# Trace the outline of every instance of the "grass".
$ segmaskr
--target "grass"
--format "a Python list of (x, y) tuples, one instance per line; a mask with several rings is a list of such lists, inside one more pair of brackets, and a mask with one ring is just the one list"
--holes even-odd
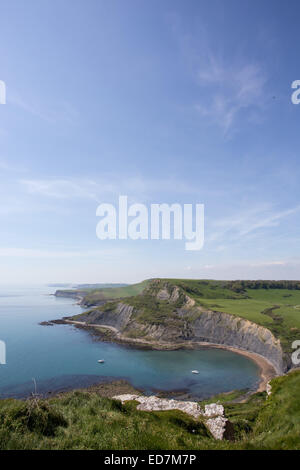
[(246, 298), (231, 300), (233, 299), (216, 298), (212, 300), (207, 298), (201, 299), (202, 305), (210, 309), (233, 314), (251, 321), (270, 329), (277, 338), (280, 338), (284, 350), (289, 352), (291, 347), (292, 340), (298, 339), (300, 334), (300, 290), (276, 289), (269, 290), (267, 289), (246, 289)]
[[(184, 320), (191, 322), (196, 319), (199, 313), (192, 309), (186, 314), (184, 319), (177, 313), (177, 309), (184, 305), (185, 293), (194, 300), (196, 305), (212, 310), (232, 314), (246, 319), (269, 329), (276, 337), (280, 339), (285, 352), (291, 352), (291, 343), (300, 336), (300, 283), (296, 281), (224, 281), (168, 279), (154, 279), (130, 286), (119, 288), (103, 289), (90, 292), (85, 298), (86, 305), (95, 305), (106, 296), (112, 299), (120, 300), (134, 307), (133, 319), (142, 324), (158, 325), (163, 324), (169, 327), (181, 328)], [(179, 297), (175, 302), (167, 300), (161, 300), (156, 297), (158, 291), (167, 286), (169, 290), (175, 287), (179, 287)], [(99, 307), (99, 312), (106, 311), (113, 311), (114, 303), (107, 303)]]
[(212, 438), (201, 418), (197, 420), (179, 411), (147, 412), (136, 410), (137, 402), (129, 402), (123, 405), (119, 402), (103, 397), (92, 391), (75, 391), (51, 399), (30, 401), (0, 400), (0, 449), (62, 449), (131, 450), (140, 449), (153, 450), (240, 449), (300, 449), (300, 372), (296, 371), (285, 376), (272, 380), (272, 394), (267, 399), (265, 393), (253, 394), (246, 403), (229, 403), (243, 392), (235, 392), (214, 397), (214, 401), (222, 402), (225, 407), (225, 413), (234, 426), (235, 441), (217, 441)]
[(96, 305), (100, 302), (104, 300), (111, 300), (123, 298), (131, 296), (135, 296), (141, 294), (142, 292), (150, 281), (147, 280), (140, 283), (130, 285), (123, 287), (113, 288), (91, 289), (85, 294), (84, 301), (85, 305), (90, 306)]
[[(136, 319), (141, 322), (153, 324), (171, 323), (175, 326), (180, 327), (182, 320), (176, 313), (176, 308), (182, 307), (182, 295), (176, 302), (160, 301), (153, 296), (153, 292), (166, 283), (171, 286), (177, 286), (190, 297), (194, 299), (196, 304), (205, 308), (235, 315), (258, 324), (269, 329), (281, 341), (284, 351), (291, 352), (291, 344), (295, 339), (299, 339), (300, 331), (300, 291), (297, 284), (292, 283), (292, 288), (276, 288), (276, 282), (272, 284), (272, 288), (246, 288), (239, 292), (232, 291), (232, 284), (220, 281), (165, 279), (156, 281), (156, 285), (150, 284), (143, 294), (132, 298), (126, 298), (125, 301), (140, 311)], [(193, 312), (184, 318), (193, 321)]]
[[(153, 412), (149, 413), (136, 410), (136, 402), (123, 405), (87, 392), (76, 392), (65, 395), (64, 398), (48, 400), (43, 414), (52, 413), (63, 423), (57, 426), (51, 435), (45, 435), (40, 425), (30, 428), (21, 416), (20, 428), (18, 413), (14, 415), (16, 423), (12, 426), (2, 418), (7, 412), (10, 416), (20, 405), (14, 401), (0, 402), (0, 448), (115, 449), (181, 450), (208, 449), (300, 449), (300, 371), (295, 371), (271, 381), (272, 391), (270, 398), (264, 393), (253, 394), (244, 404), (236, 402), (244, 395), (246, 391), (238, 391), (217, 396), (205, 402), (219, 402), (224, 404), (226, 416), (234, 426), (235, 434), (235, 442), (215, 441), (207, 432), (202, 420), (196, 421), (180, 412)], [(164, 280), (146, 281), (140, 285), (130, 286), (137, 290), (132, 295), (132, 290), (122, 290), (123, 301), (134, 307), (133, 317), (135, 324), (163, 324), (169, 327), (182, 327), (183, 318), (176, 312), (182, 305), (185, 293), (194, 300), (197, 305), (213, 310), (229, 313), (254, 322), (267, 328), (279, 338), (285, 351), (290, 351), (292, 340), (299, 339), (300, 329), (300, 283), (290, 281), (240, 281), (236, 282), (168, 279)], [(166, 286), (179, 286), (180, 294), (177, 301), (159, 300), (154, 294)], [(140, 332), (138, 328), (130, 330), (131, 337), (140, 337)], [(97, 308), (110, 311), (115, 302)], [(192, 321), (193, 309), (184, 318)], [(44, 416), (41, 422), (46, 422), (48, 418)]]
[(218, 298), (229, 299), (241, 299), (245, 298), (245, 294), (242, 292), (235, 292), (223, 281), (199, 280), (168, 279), (163, 279), (162, 282), (166, 281), (172, 285), (178, 286), (184, 290), (188, 295), (196, 300), (203, 299), (214, 299)]
[(273, 448), (274, 449), (300, 449), (300, 401), (299, 397), (300, 383), (300, 372), (296, 371), (285, 376), (280, 377), (272, 381), (272, 394), (265, 405), (261, 410), (256, 421), (254, 429), (255, 438), (249, 444), (249, 448), (254, 448), (256, 445), (263, 449)]
[(140, 323), (159, 324), (164, 323), (169, 320), (179, 320), (178, 317), (174, 311), (175, 308), (179, 308), (182, 304), (182, 300), (178, 299), (176, 303), (171, 303), (166, 300), (159, 300), (154, 297), (150, 294), (147, 293), (141, 296), (131, 297), (126, 299), (126, 303), (134, 307), (134, 319)]
[(207, 404), (216, 403), (225, 404), (229, 402), (232, 402), (241, 398), (245, 396), (249, 391), (249, 389), (243, 389), (241, 390), (235, 390), (228, 392), (218, 394), (205, 400), (201, 401), (201, 405), (203, 406)]

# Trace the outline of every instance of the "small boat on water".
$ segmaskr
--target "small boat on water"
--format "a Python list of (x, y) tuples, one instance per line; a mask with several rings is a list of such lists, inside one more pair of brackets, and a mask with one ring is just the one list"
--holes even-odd
[(199, 371), (197, 370), (192, 370), (192, 373), (195, 374), (199, 374)]
[(104, 363), (105, 361), (101, 359), (102, 360), (98, 360), (98, 363)]

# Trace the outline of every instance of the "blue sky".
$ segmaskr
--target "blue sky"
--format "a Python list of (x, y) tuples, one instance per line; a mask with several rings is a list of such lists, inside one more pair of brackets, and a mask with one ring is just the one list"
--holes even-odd
[[(299, 2), (231, 0), (193, 1), (163, 0), (63, 0), (1, 0), (0, 5), (0, 79), (6, 82), (8, 103), (0, 106), (0, 262), (0, 282), (133, 282), (152, 277), (299, 279), (300, 202), (299, 197), (300, 106), (291, 104), (291, 83), (300, 77), (300, 65), (297, 53)], [(120, 194), (128, 195), (131, 201), (145, 203), (205, 203), (205, 245), (200, 252), (186, 252), (183, 241), (100, 241), (96, 236), (96, 208), (100, 202), (116, 203)]]

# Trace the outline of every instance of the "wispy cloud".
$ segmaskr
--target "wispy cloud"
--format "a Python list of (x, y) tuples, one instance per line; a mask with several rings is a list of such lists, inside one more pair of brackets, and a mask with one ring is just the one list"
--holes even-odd
[(9, 172), (14, 173), (22, 173), (27, 171), (27, 170), (24, 166), (17, 164), (15, 164), (10, 162), (6, 159), (2, 157), (0, 157), (0, 170)]
[(9, 248), (0, 248), (0, 258), (31, 258), (29, 259), (38, 258), (51, 258), (49, 259), (57, 258), (61, 259), (70, 258), (91, 258), (107, 256), (113, 256), (117, 257), (125, 251), (119, 248), (111, 250), (97, 250), (75, 251), (68, 251), (62, 250), (62, 251), (21, 248), (7, 247)]
[(298, 206), (281, 211), (274, 212), (271, 208), (266, 205), (262, 205), (262, 207), (253, 208), (234, 215), (231, 217), (220, 219), (216, 221), (212, 224), (213, 229), (208, 239), (209, 242), (220, 242), (225, 239), (237, 240), (241, 238), (255, 233), (261, 229), (275, 227), (280, 224), (281, 220), (300, 211), (300, 206)]
[(264, 90), (267, 79), (260, 65), (254, 63), (224, 64), (211, 54), (210, 54), (207, 59), (203, 59), (198, 72), (197, 76), (200, 85), (204, 88), (208, 88), (208, 97), (204, 99), (195, 106), (198, 112), (204, 117), (209, 119), (221, 127), (226, 134), (241, 116), (242, 112), (246, 112), (248, 120), (253, 118), (253, 113), (262, 109)]
[(99, 190), (97, 183), (91, 180), (67, 179), (27, 179), (19, 181), (21, 183), (29, 194), (46, 196), (47, 197), (58, 199), (75, 199), (79, 198), (97, 200), (97, 193)]
[[(120, 195), (124, 194), (128, 196), (130, 203), (139, 202), (147, 203), (160, 202), (168, 202), (172, 196), (171, 201), (184, 198), (186, 202), (202, 202), (210, 195), (222, 197), (224, 193), (221, 189), (217, 190), (207, 187), (201, 187), (201, 193), (197, 184), (193, 185), (185, 181), (171, 176), (167, 179), (154, 179), (141, 176), (131, 176), (112, 174), (104, 174), (99, 177), (85, 177), (41, 178), (34, 177), (28, 178), (15, 178), (16, 171), (3, 161), (3, 171), (10, 171), (14, 177), (4, 178), (0, 188), (0, 216), (10, 216), (14, 214), (40, 213), (67, 214), (73, 211), (83, 210), (83, 204), (92, 204), (97, 205), (104, 202), (116, 204)], [(0, 161), (0, 172), (1, 170), (1, 159)]]
[[(103, 202), (103, 197), (117, 197), (121, 194), (126, 194), (131, 198), (143, 200), (151, 199), (159, 193), (167, 195), (172, 194), (195, 196), (199, 195), (199, 187), (179, 179), (170, 177), (167, 179), (155, 179), (140, 177), (127, 177), (124, 175), (118, 176), (108, 174), (96, 179), (84, 178), (42, 179), (21, 179), (19, 182), (28, 194), (39, 195), (50, 198), (59, 199), (88, 199)], [(208, 188), (201, 188), (201, 195), (213, 192), (214, 196), (222, 191), (216, 189), (212, 190)]]
[(251, 267), (260, 267), (277, 266), (284, 266), (288, 264), (288, 262), (286, 261), (264, 261), (262, 262), (258, 262), (250, 264)]
[(227, 262), (219, 262), (213, 265), (193, 266), (190, 270), (189, 274), (195, 278), (205, 277), (204, 278), (228, 280), (237, 279), (272, 279), (276, 280), (287, 279), (299, 279), (299, 275), (300, 259), (284, 259), (276, 261), (268, 260), (249, 262), (251, 261)]
[(194, 80), (199, 85), (200, 97), (194, 106), (200, 116), (207, 121), (218, 126), (226, 136), (236, 128), (237, 123), (244, 119), (248, 122), (260, 120), (266, 102), (265, 91), (268, 77), (263, 63), (247, 59), (247, 55), (239, 48), (239, 55), (233, 54), (228, 50), (224, 51), (224, 44), (211, 35), (210, 28), (198, 19), (197, 24), (197, 31), (192, 32), (185, 29), (184, 23), (178, 14), (174, 13), (168, 16), (168, 21), (187, 66), (190, 70)]
[(73, 105), (66, 101), (62, 101), (49, 104), (50, 103), (38, 103), (25, 97), (21, 97), (18, 93), (11, 91), (9, 95), (8, 102), (22, 110), (40, 119), (52, 124), (58, 123), (73, 124), (77, 122), (79, 117), (79, 113)]

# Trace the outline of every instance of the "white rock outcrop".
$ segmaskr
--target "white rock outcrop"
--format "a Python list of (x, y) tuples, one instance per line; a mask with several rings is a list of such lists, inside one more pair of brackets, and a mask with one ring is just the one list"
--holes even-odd
[(223, 406), (218, 404), (213, 403), (211, 404), (205, 405), (205, 409), (204, 416), (208, 417), (219, 416), (224, 416), (224, 408)]
[(227, 419), (221, 416), (216, 416), (218, 417), (208, 419), (206, 422), (206, 425), (215, 439), (220, 440), (224, 439), (223, 438), (226, 427)]
[(136, 400), (140, 397), (141, 397), (140, 395), (128, 394), (122, 394), (124, 395), (113, 396), (112, 399), (122, 401), (120, 402), (125, 403), (127, 401)]
[(203, 412), (197, 402), (179, 401), (171, 399), (165, 399), (154, 396), (145, 396), (133, 394), (125, 394), (114, 396), (112, 399), (119, 400), (123, 403), (133, 400), (140, 402), (136, 409), (146, 411), (156, 411), (179, 410), (188, 414), (197, 419), (201, 416), (205, 418), (204, 422), (214, 438), (219, 440), (223, 439), (224, 434), (226, 427), (227, 420), (224, 416), (224, 407), (221, 405), (213, 403), (214, 404), (205, 405), (205, 409)]
[(113, 399), (119, 400), (123, 403), (127, 401), (134, 400), (140, 403), (137, 407), (137, 409), (145, 411), (155, 411), (178, 410), (182, 411), (192, 416), (197, 419), (199, 416), (203, 414), (200, 407), (196, 402), (180, 401), (175, 400), (171, 399), (162, 399), (155, 396), (150, 396), (148, 397), (140, 395), (134, 395), (126, 394), (124, 395), (114, 396)]

